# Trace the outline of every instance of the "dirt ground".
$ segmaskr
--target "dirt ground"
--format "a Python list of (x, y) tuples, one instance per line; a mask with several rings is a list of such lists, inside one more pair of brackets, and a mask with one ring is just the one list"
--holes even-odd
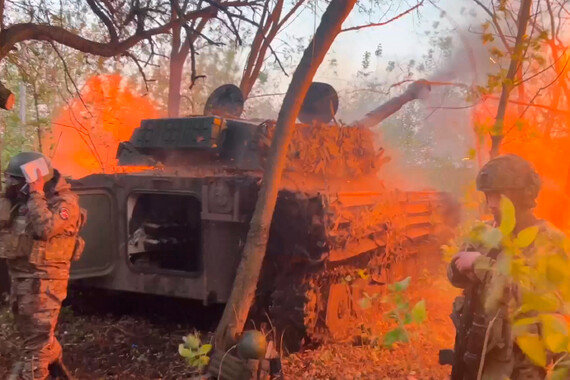
[(316, 349), (290, 355), (283, 361), (285, 372), (291, 379), (401, 379), (409, 380), (420, 379), (447, 379), (451, 371), (450, 366), (439, 366), (438, 361), (438, 353), (441, 348), (453, 348), (455, 332), (449, 316), (453, 299), (458, 293), (447, 281), (441, 268), (431, 278), (420, 278), (413, 282), (409, 291), (409, 298), (414, 301), (425, 298), (427, 310), (427, 319), (421, 326), (410, 328), (411, 336), (410, 343), (400, 344), (391, 349), (381, 347), (359, 346), (350, 343), (328, 344), (321, 346)]
[[(192, 378), (196, 373), (178, 356), (177, 348), (183, 336), (195, 328), (205, 331), (213, 331), (221, 311), (220, 307), (206, 310), (198, 304), (175, 300), (152, 299), (138, 296), (73, 295), (73, 307), (68, 306), (64, 308), (60, 318), (57, 334), (64, 348), (64, 360), (78, 379), (121, 379)], [(448, 316), (453, 298), (458, 292), (446, 282), (442, 265), (436, 270), (425, 273), (412, 281), (409, 293), (410, 300), (426, 299), (428, 316), (424, 324), (411, 329), (411, 343), (396, 345), (393, 350), (369, 345), (358, 346), (351, 342), (327, 344), (282, 358), (287, 379), (445, 379), (450, 372), (450, 367), (442, 367), (437, 364), (438, 349), (452, 347), (454, 331)], [(0, 378), (6, 378), (11, 364), (15, 359), (15, 348), (18, 342), (11, 325), (11, 316), (5, 304), (0, 307)], [(384, 316), (378, 315), (379, 324)]]

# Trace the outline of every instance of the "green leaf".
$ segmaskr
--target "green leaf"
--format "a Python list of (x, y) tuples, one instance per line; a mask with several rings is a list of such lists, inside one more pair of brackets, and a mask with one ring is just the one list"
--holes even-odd
[(211, 359), (207, 356), (201, 356), (199, 359), (198, 363), (198, 367), (201, 368), (202, 368), (208, 365), (210, 360)]
[(534, 334), (526, 334), (520, 336), (516, 338), (517, 345), (529, 359), (539, 366), (544, 367), (546, 366), (546, 348), (541, 340), (538, 335)]
[(369, 309), (372, 305), (370, 298), (366, 297), (362, 297), (364, 298), (359, 299), (358, 304), (360, 308), (364, 310)]
[(190, 348), (195, 350), (199, 348), (201, 344), (201, 340), (194, 334), (188, 334), (184, 339), (186, 347)]
[(203, 344), (198, 351), (198, 354), (202, 355), (206, 355), (207, 354), (212, 350), (213, 346), (210, 344)]
[(515, 208), (511, 200), (505, 196), (502, 196), (500, 201), (501, 219), (501, 223), (499, 228), (502, 233), (505, 237), (510, 235), (514, 229), (516, 223), (515, 212)]
[(409, 341), (409, 339), (408, 334), (406, 330), (400, 327), (398, 327), (386, 333), (383, 338), (383, 344), (388, 347), (390, 347), (395, 343), (399, 342), (403, 342), (405, 343)]
[(561, 367), (563, 368), (557, 368), (548, 376), (548, 380), (567, 380), (569, 377), (569, 368), (565, 368)]
[(390, 290), (398, 292), (406, 290), (409, 286), (411, 281), (411, 277), (409, 276), (403, 280), (400, 281), (393, 284), (389, 285), (389, 288)]
[(484, 244), (486, 248), (498, 248), (500, 243), (501, 243), (503, 236), (500, 229), (495, 228), (491, 228), (483, 232), (481, 236), (481, 240), (483, 244)]
[(192, 351), (184, 346), (184, 344), (179, 344), (179, 348), (178, 349), (179, 355), (185, 358), (189, 358), (193, 356), (192, 353)]
[(413, 321), (418, 324), (422, 323), (426, 318), (427, 316), (426, 305), (425, 300), (420, 300), (422, 301), (417, 302), (412, 309), (411, 313), (412, 315)]
[(533, 226), (525, 229), (519, 232), (514, 242), (517, 247), (521, 248), (525, 248), (529, 246), (534, 242), (539, 231), (539, 230), (538, 226)]
[(542, 324), (542, 334), (545, 346), (551, 351), (555, 353), (558, 353), (566, 351), (569, 341), (568, 334), (568, 330), (565, 319), (560, 316), (552, 314), (542, 314), (540, 317)]
[(411, 313), (405, 313), (403, 321), (404, 326), (405, 325), (409, 324), (413, 322), (413, 319)]

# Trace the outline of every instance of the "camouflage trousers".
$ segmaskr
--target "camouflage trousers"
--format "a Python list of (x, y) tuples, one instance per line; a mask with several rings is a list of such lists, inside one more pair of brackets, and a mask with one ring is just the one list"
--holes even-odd
[(13, 278), (11, 284), (11, 303), (17, 330), (22, 341), (21, 352), (23, 364), (23, 369), (21, 373), (21, 378), (28, 379), (46, 379), (49, 375), (49, 365), (61, 359), (62, 349), (54, 334), (62, 302), (66, 298), (68, 280), (56, 279), (20, 278)]
[(505, 379), (516, 380), (544, 380), (546, 376), (546, 373), (544, 369), (536, 366), (521, 352), (519, 348), (515, 346), (512, 357), (508, 360), (500, 360), (489, 354), (485, 359), (485, 364), (483, 369), (482, 380), (501, 380)]

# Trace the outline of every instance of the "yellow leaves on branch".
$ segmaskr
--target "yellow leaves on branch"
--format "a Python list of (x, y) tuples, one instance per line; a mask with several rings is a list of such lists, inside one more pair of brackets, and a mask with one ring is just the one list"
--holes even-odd
[(518, 346), (528, 358), (532, 360), (535, 364), (542, 367), (546, 367), (546, 349), (544, 344), (540, 337), (536, 334), (524, 334), (516, 338), (516, 342)]
[[(490, 283), (486, 284), (484, 307), (491, 316), (502, 305), (509, 305), (512, 333), (520, 349), (537, 365), (545, 367), (550, 353), (567, 355), (570, 351), (570, 251), (570, 240), (561, 233), (548, 226), (532, 226), (514, 234), (516, 223), (515, 207), (508, 198), (502, 197), (500, 206), (501, 214), (501, 222), (498, 228), (493, 228), (480, 222), (475, 224), (453, 243), (443, 248), (449, 254), (455, 254), (467, 245), (485, 254), (495, 247), (501, 250), (494, 265), (486, 269), (490, 275)], [(556, 375), (570, 373), (570, 361), (566, 360), (549, 367), (552, 373), (551, 379)], [(519, 294), (514, 297), (504, 297), (508, 294)]]
[(508, 237), (514, 229), (516, 224), (515, 208), (512, 202), (506, 196), (502, 196), (500, 204), (501, 216), (501, 221), (499, 229), (504, 237)]
[[(320, 174), (328, 178), (356, 178), (368, 175), (376, 175), (380, 169), (389, 159), (383, 155), (384, 151), (374, 148), (374, 134), (369, 130), (364, 128), (350, 127), (339, 125), (317, 124), (312, 125), (296, 124), (287, 156), (286, 170), (302, 173)], [(271, 125), (266, 132), (267, 136), (262, 140), (266, 144), (270, 143), (275, 128)]]

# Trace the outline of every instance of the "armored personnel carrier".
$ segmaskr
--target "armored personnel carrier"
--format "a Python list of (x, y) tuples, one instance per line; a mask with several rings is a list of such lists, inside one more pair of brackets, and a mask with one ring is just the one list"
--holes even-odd
[[(71, 182), (74, 190), (79, 193), (81, 205), (88, 210), (88, 221), (82, 232), (86, 245), (83, 257), (72, 266), (72, 280), (81, 286), (186, 298), (211, 303), (224, 303), (228, 300), (255, 204), (274, 127), (273, 121), (240, 120), (244, 100), (236, 86), (226, 85), (216, 90), (207, 102), (204, 115), (181, 118), (143, 120), (129, 140), (120, 144), (116, 157), (124, 172), (113, 174), (93, 174)], [(385, 160), (382, 150), (375, 149), (370, 128), (430, 88), (425, 82), (415, 82), (402, 96), (395, 98), (373, 111), (355, 126), (341, 126), (331, 122), (338, 106), (338, 98), (331, 86), (321, 83), (313, 83), (304, 102), (295, 131), (274, 215), (253, 317), (267, 314), (290, 348), (295, 349), (304, 338), (321, 339), (326, 336), (343, 337), (352, 307), (345, 277), (365, 269), (379, 284), (410, 241), (433, 234), (435, 209), (439, 203), (439, 194), (431, 192), (402, 192), (387, 190), (378, 178), (378, 171)]]

